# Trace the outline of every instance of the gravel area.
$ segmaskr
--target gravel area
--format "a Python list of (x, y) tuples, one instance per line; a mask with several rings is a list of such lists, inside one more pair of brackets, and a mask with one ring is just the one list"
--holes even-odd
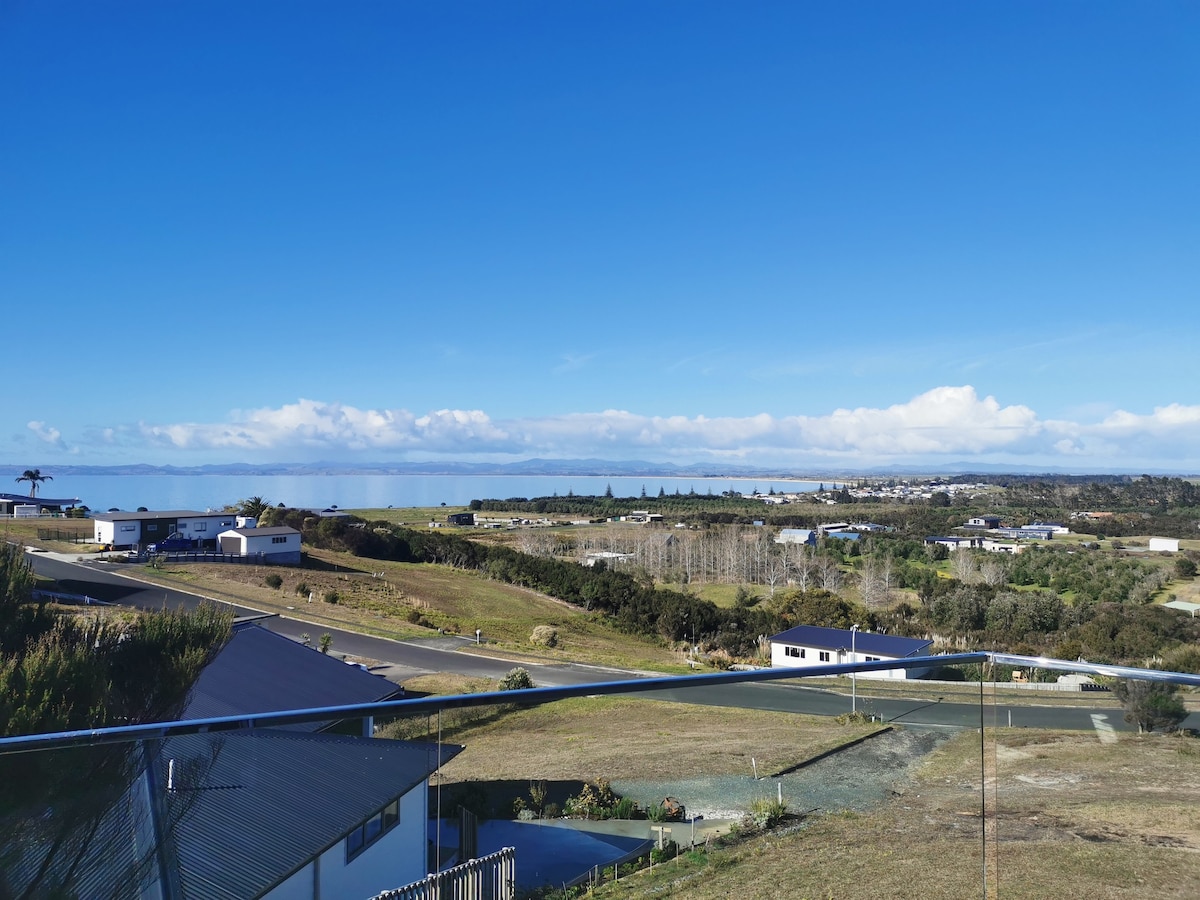
[(783, 798), (792, 813), (845, 810), (864, 811), (888, 798), (895, 789), (909, 779), (914, 769), (925, 756), (954, 733), (948, 730), (908, 727), (891, 730), (779, 778), (744, 776), (716, 776), (664, 781), (614, 781), (612, 787), (619, 795), (631, 797), (641, 803), (656, 803), (668, 795), (683, 802), (689, 814), (718, 819), (741, 819), (755, 799), (776, 797), (781, 783)]

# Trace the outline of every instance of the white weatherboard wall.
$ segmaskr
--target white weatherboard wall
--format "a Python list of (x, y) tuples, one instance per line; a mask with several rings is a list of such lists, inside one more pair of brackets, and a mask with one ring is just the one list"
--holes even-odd
[[(771, 666), (781, 668), (805, 668), (855, 662), (863, 662), (896, 658), (875, 656), (857, 652), (853, 654), (848, 650), (843, 651), (792, 644), (771, 642)], [(916, 678), (926, 670), (890, 669), (886, 670), (856, 673), (858, 678), (901, 679)], [(789, 655), (788, 649), (797, 650), (802, 656)], [(828, 659), (821, 659), (821, 653), (828, 654)]]
[(235, 515), (231, 513), (216, 514), (190, 517), (179, 517), (177, 524), (177, 531), (184, 536), (193, 540), (211, 542), (215, 546), (219, 533), (235, 525)]
[(131, 545), (141, 543), (141, 530), (139, 521), (111, 521), (95, 520), (95, 541), (100, 544)]
[(1148, 549), (1152, 551), (1179, 552), (1179, 540), (1166, 538), (1150, 538)]

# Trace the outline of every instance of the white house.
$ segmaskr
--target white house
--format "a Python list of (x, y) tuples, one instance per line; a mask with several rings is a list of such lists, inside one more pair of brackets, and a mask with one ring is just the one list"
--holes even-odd
[(1031, 530), (1048, 531), (1053, 534), (1061, 535), (1065, 535), (1069, 534), (1069, 528), (1062, 523), (1052, 522), (1034, 522), (1029, 524), (1020, 526), (1023, 530)]
[(232, 528), (218, 534), (219, 547), (222, 553), (246, 556), (260, 556), (264, 562), (280, 564), (299, 564), (301, 560), (301, 533), (296, 529), (284, 526), (257, 528)]
[(999, 541), (988, 538), (982, 539), (981, 548), (989, 552), (1000, 553), (1005, 553), (1014, 555), (1022, 552), (1029, 546), (1020, 543)]
[(1179, 552), (1179, 540), (1168, 538), (1150, 538), (1148, 545), (1149, 551)]
[[(929, 654), (932, 641), (841, 629), (801, 625), (770, 637), (772, 667), (805, 668), (855, 662), (901, 659)], [(919, 677), (928, 672), (928, 668), (915, 669), (894, 669), (858, 673), (859, 677), (903, 679)]]
[(635, 555), (631, 553), (624, 553), (613, 551), (596, 551), (587, 553), (581, 564), (588, 567), (593, 567), (598, 563), (602, 562), (606, 565), (610, 566), (620, 563), (632, 562), (636, 559)]
[(969, 518), (963, 527), (993, 529), (999, 527), (1001, 520), (1000, 516), (980, 516)]
[(219, 531), (236, 525), (236, 514), (231, 512), (168, 510), (163, 511), (109, 512), (92, 514), (95, 542), (120, 548), (134, 547), (140, 544), (161, 541), (176, 532), (196, 542), (199, 547), (216, 547)]
[(983, 538), (977, 537), (935, 536), (931, 536), (924, 539), (924, 545), (932, 545), (939, 544), (945, 546), (952, 551), (960, 549), (973, 549), (981, 547), (983, 543)]

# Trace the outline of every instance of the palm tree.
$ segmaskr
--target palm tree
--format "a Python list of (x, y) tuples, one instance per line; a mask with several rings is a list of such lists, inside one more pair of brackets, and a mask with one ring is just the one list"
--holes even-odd
[(53, 480), (52, 476), (40, 474), (40, 469), (33, 469), (25, 470), (23, 474), (15, 479), (16, 482), (28, 481), (30, 484), (30, 497), (35, 497), (40, 483), (47, 481)]
[(241, 500), (236, 506), (236, 510), (239, 515), (257, 518), (261, 518), (264, 512), (270, 508), (270, 504), (258, 496), (254, 496), (247, 499)]

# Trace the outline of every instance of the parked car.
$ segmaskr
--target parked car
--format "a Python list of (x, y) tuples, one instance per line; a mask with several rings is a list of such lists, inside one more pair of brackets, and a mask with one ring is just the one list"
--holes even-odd
[(195, 541), (185, 536), (178, 532), (173, 532), (167, 538), (152, 544), (147, 547), (147, 552), (152, 554), (156, 553), (194, 549), (197, 545)]

